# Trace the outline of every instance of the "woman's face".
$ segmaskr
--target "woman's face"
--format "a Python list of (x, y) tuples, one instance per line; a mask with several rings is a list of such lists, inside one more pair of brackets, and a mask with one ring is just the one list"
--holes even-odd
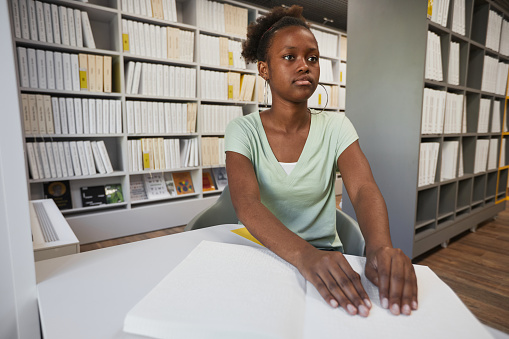
[(290, 26), (277, 31), (273, 38), (267, 54), (267, 75), (272, 92), (273, 100), (279, 97), (284, 100), (297, 103), (304, 102), (312, 95), (318, 84), (320, 74), (318, 45), (314, 36), (308, 29), (300, 26)]

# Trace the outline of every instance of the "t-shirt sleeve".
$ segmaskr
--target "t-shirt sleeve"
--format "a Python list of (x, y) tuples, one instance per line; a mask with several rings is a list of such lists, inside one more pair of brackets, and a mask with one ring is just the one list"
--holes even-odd
[(342, 115), (338, 125), (340, 125), (336, 147), (335, 160), (336, 158), (336, 164), (339, 157), (342, 153), (348, 147), (359, 138), (355, 129), (351, 122), (346, 116)]
[(249, 131), (243, 123), (245, 118), (241, 117), (230, 122), (227, 127), (225, 133), (225, 152), (230, 151), (235, 152), (241, 154), (245, 156), (252, 161), (252, 151), (248, 136), (250, 135)]

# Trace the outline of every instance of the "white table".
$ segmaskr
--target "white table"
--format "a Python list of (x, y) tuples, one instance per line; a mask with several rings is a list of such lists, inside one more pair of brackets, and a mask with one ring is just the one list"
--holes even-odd
[[(46, 339), (91, 338), (143, 338), (122, 332), (124, 318), (134, 305), (150, 291), (171, 271), (203, 240), (259, 247), (260, 246), (231, 232), (240, 225), (221, 225), (200, 230), (176, 234), (148, 240), (37, 262), (36, 267), (40, 315), (43, 334)], [(495, 338), (506, 338), (506, 334), (491, 332)]]
[(122, 332), (124, 316), (142, 298), (195, 248), (203, 240), (254, 246), (258, 245), (231, 232), (232, 229), (239, 228), (239, 225), (222, 225), (204, 229), (176, 234), (118, 246), (42, 261), (36, 263), (36, 271), (38, 287), (39, 305), (43, 334), (46, 339), (93, 338), (142, 338)]

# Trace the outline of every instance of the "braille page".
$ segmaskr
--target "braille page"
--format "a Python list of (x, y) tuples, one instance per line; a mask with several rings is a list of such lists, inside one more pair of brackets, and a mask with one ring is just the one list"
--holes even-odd
[(306, 320), (304, 334), (304, 338), (308, 339), (317, 338), (389, 338), (393, 339), (402, 338), (421, 338), (425, 339), (436, 338), (492, 338), (484, 326), (479, 322), (449, 287), (442, 281), (427, 267), (414, 265), (418, 281), (418, 293), (419, 309), (408, 316), (403, 315), (395, 316), (380, 306), (378, 290), (364, 275), (364, 268), (365, 258), (350, 256), (346, 256), (353, 269), (361, 275), (363, 285), (373, 305), (367, 318), (349, 315), (341, 308), (334, 309), (327, 304), (312, 284), (307, 283), (306, 308)]
[(295, 268), (266, 249), (261, 249), (245, 246), (203, 241), (171, 272), (127, 314), (124, 324), (124, 331), (156, 338), (202, 338), (241, 339), (282, 338), (295, 339), (302, 338), (305, 307), (305, 280)]

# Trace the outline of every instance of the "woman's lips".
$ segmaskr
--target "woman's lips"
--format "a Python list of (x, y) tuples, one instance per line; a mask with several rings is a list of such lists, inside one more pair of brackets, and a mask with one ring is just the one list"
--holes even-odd
[(312, 82), (310, 78), (306, 76), (307, 77), (300, 77), (293, 81), (297, 85), (311, 85)]

